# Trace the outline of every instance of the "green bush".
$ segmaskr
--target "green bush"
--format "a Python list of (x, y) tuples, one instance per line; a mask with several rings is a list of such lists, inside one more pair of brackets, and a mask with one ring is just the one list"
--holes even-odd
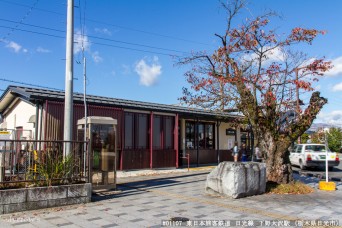
[(33, 180), (39, 185), (43, 184), (44, 185), (50, 186), (58, 184), (70, 183), (72, 179), (73, 171), (75, 167), (73, 156), (70, 154), (64, 158), (61, 154), (59, 155), (52, 151), (51, 151), (36, 159), (34, 167), (30, 168), (28, 175)]

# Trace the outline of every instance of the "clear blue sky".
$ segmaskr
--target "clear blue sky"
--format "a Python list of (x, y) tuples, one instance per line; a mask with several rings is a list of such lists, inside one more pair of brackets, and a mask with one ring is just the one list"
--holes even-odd
[[(174, 66), (176, 60), (170, 55), (183, 55), (192, 51), (206, 50), (211, 51), (219, 45), (214, 33), (223, 34), (225, 27), (225, 14), (217, 0), (100, 0), (75, 0), (75, 33), (80, 34), (83, 25), (86, 42), (87, 74), (88, 78), (87, 89), (89, 94), (169, 104), (176, 104), (186, 83), (183, 75), (187, 68)], [(65, 65), (66, 0), (0, 0), (0, 78), (60, 89), (64, 89)], [(329, 104), (325, 106), (316, 122), (332, 122), (342, 124), (342, 48), (341, 41), (342, 1), (338, 0), (251, 0), (248, 8), (239, 17), (244, 18), (258, 15), (268, 9), (276, 10), (284, 19), (271, 22), (281, 32), (287, 32), (294, 27), (305, 27), (325, 30), (329, 32), (315, 41), (313, 45), (303, 50), (313, 57), (324, 56), (336, 65), (331, 74), (320, 81), (318, 88), (323, 96), (329, 98)], [(82, 65), (76, 63), (82, 61), (82, 53), (78, 51), (75, 55), (74, 74), (74, 91), (83, 92)], [(0, 89), (5, 89), (11, 82), (0, 80)], [(80, 47), (75, 43), (75, 52)], [(75, 36), (76, 40), (80, 41), (80, 36)]]

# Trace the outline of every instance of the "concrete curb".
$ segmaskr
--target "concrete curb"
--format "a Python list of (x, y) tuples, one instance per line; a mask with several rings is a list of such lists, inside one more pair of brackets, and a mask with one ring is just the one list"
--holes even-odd
[[(319, 179), (325, 179), (325, 176), (320, 174), (305, 173), (301, 171), (295, 170), (293, 170), (293, 173), (298, 173), (296, 174), (303, 175), (309, 177), (315, 177)], [(329, 181), (336, 181), (341, 182), (342, 180), (342, 178), (331, 177), (327, 179), (329, 179)]]
[(117, 178), (133, 177), (146, 176), (152, 176), (164, 174), (165, 174), (184, 173), (189, 171), (186, 169), (167, 169), (163, 170), (153, 169), (147, 169), (145, 170), (124, 171), (117, 171)]
[(172, 174), (185, 173), (193, 171), (209, 171), (213, 170), (216, 166), (203, 166), (199, 167), (190, 167), (188, 171), (188, 168), (181, 168), (161, 169), (149, 169), (137, 170), (121, 171), (117, 171), (117, 178), (135, 177), (144, 176), (153, 176), (165, 174)]

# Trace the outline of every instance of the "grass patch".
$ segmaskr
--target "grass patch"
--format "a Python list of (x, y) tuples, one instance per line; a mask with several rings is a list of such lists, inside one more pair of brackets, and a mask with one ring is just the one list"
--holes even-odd
[(311, 187), (299, 181), (295, 181), (295, 182), (287, 184), (278, 184), (274, 182), (267, 182), (266, 187), (266, 193), (273, 194), (308, 194), (314, 192), (314, 189)]

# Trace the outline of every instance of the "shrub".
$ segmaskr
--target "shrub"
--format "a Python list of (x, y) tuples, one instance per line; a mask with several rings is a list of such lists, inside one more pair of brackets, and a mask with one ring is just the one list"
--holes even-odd
[(46, 156), (41, 156), (36, 160), (34, 165), (29, 171), (28, 175), (35, 181), (37, 185), (45, 185), (49, 186), (66, 183), (70, 183), (72, 179), (73, 171), (75, 167), (73, 156), (70, 154), (64, 158), (62, 154), (57, 154), (53, 151), (49, 151), (44, 154)]

